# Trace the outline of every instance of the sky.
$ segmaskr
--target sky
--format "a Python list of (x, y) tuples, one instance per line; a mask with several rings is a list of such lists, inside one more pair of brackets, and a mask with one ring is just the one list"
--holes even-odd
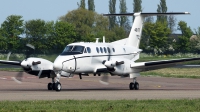
[[(79, 0), (0, 0), (0, 24), (1, 24), (5, 21), (8, 16), (13, 15), (18, 15), (23, 16), (22, 20), (26, 21), (34, 19), (41, 19), (47, 21), (54, 21), (58, 20), (59, 17), (65, 15), (69, 11), (77, 9), (78, 7), (77, 3), (81, 1)], [(200, 25), (200, 11), (198, 7), (200, 3), (200, 0), (166, 0), (167, 5), (168, 9), (168, 12), (189, 12), (192, 14), (190, 15), (182, 15), (176, 16), (177, 20), (177, 22), (181, 20), (187, 22), (188, 26), (190, 26), (192, 30), (197, 29)], [(157, 8), (157, 6), (160, 2), (160, 0), (142, 0), (143, 13), (144, 12), (156, 12)], [(94, 0), (95, 4), (95, 11), (99, 13), (100, 14), (109, 13), (109, 11), (108, 4), (109, 0)], [(126, 0), (128, 11), (126, 12), (133, 12), (133, 0)], [(117, 0), (116, 9), (118, 14), (119, 10), (119, 0)], [(86, 0), (86, 4), (87, 4), (87, 0)]]

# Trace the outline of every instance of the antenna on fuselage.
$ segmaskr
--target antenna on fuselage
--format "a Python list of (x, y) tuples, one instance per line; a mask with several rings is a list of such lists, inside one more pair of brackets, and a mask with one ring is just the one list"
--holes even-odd
[(96, 38), (96, 43), (99, 43), (99, 38)]
[(103, 36), (103, 43), (105, 43), (105, 36)]

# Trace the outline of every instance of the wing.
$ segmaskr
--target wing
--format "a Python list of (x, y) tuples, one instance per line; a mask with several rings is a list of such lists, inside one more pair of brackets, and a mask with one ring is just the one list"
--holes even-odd
[(183, 62), (191, 61), (200, 60), (200, 58), (183, 58), (181, 59), (164, 60), (156, 61), (143, 62), (133, 63), (131, 64), (131, 68), (133, 68), (140, 71), (140, 72), (142, 71), (146, 71), (158, 69), (170, 67), (174, 66)]
[(21, 61), (10, 61), (4, 60), (0, 60), (0, 63), (3, 64), (16, 65), (21, 66)]

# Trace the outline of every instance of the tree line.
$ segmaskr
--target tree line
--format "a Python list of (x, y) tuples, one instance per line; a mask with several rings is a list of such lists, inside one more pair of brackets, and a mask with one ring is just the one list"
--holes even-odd
[[(65, 15), (61, 16), (56, 22), (52, 21), (45, 21), (40, 19), (36, 19), (24, 21), (20, 15), (11, 15), (7, 17), (5, 21), (1, 24), (0, 31), (0, 46), (1, 52), (15, 51), (23, 51), (27, 43), (34, 45), (37, 51), (42, 53), (47, 52), (54, 50), (54, 51), (61, 52), (67, 44), (75, 42), (79, 42), (83, 41), (88, 42), (94, 42), (96, 38), (100, 38), (100, 42), (103, 36), (105, 36), (107, 42), (110, 42), (128, 37), (131, 27), (131, 23), (129, 18), (125, 16), (115, 17), (116, 16), (105, 17), (95, 11), (95, 5), (94, 0), (88, 0), (88, 7), (86, 8), (86, 0), (81, 0), (78, 4), (78, 8), (74, 10), (70, 11)], [(193, 32), (186, 22), (182, 21), (177, 22), (175, 16), (159, 16), (154, 20), (156, 18), (150, 17), (146, 18), (144, 23), (143, 32), (140, 48), (144, 50), (144, 52), (156, 54), (162, 54), (182, 52), (186, 53), (191, 52), (195, 53), (199, 53), (200, 45), (200, 27)], [(133, 12), (142, 12), (142, 0), (133, 0)], [(167, 9), (166, 0), (161, 0), (157, 8), (157, 12), (166, 13)], [(116, 13), (116, 0), (109, 0), (109, 13)], [(126, 0), (119, 0), (120, 6), (119, 4), (120, 13), (127, 13)], [(180, 30), (181, 34), (177, 36), (178, 35), (173, 35), (176, 30)], [(196, 34), (196, 37), (191, 35)], [(176, 29), (176, 23), (178, 27)]]

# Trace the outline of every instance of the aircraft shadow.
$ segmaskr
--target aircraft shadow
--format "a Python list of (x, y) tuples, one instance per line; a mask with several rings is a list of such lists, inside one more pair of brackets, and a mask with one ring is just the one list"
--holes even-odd
[[(189, 90), (191, 91), (200, 90), (200, 89), (186, 89), (188, 88), (184, 89), (146, 89), (134, 90), (130, 90), (127, 88), (128, 89), (114, 88), (83, 88), (85, 89), (81, 88), (77, 88), (79, 89), (63, 89), (59, 92), (65, 91), (69, 91), (74, 92), (78, 91), (76, 92), (81, 91), (81, 92), (88, 91), (92, 91), (90, 92), (97, 91), (131, 91), (135, 92), (140, 91), (189, 91)], [(2, 92), (10, 91), (9, 92), (13, 91), (17, 92), (18, 91), (22, 91), (27, 92), (25, 91), (40, 92), (47, 92), (47, 91), (51, 92), (56, 90), (39, 89), (1, 89), (1, 90), (0, 94)]]

